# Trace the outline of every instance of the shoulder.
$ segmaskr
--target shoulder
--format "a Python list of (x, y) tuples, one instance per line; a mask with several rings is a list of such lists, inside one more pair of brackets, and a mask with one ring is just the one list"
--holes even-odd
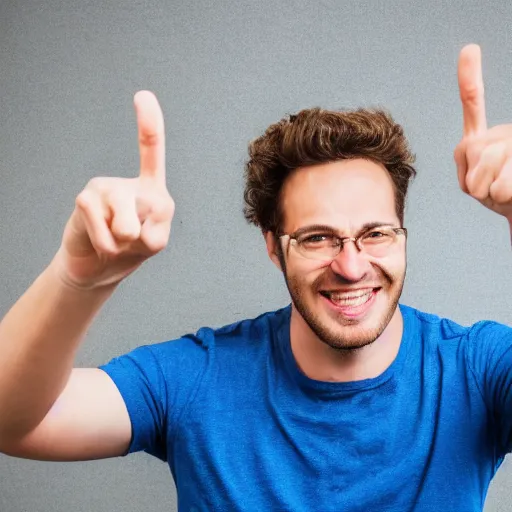
[(512, 327), (492, 320), (481, 320), (469, 325), (463, 325), (453, 320), (406, 306), (400, 305), (406, 324), (410, 326), (430, 343), (435, 343), (441, 347), (454, 347), (458, 350), (464, 350), (467, 356), (473, 359), (484, 356), (499, 357), (512, 346)]
[(238, 346), (242, 345), (249, 346), (255, 345), (260, 346), (271, 339), (274, 335), (281, 327), (289, 325), (291, 307), (289, 306), (277, 310), (264, 313), (254, 318), (242, 320), (226, 326), (213, 330), (209, 330), (210, 338), (218, 349), (228, 348), (233, 345)]
[(466, 336), (469, 331), (470, 327), (464, 326), (448, 318), (443, 317), (400, 304), (400, 309), (404, 318), (405, 325), (410, 329), (439, 340), (456, 340)]
[[(119, 386), (125, 385), (130, 389), (137, 385), (141, 387), (150, 386), (163, 395), (167, 393), (177, 393), (181, 390), (195, 389), (200, 381), (208, 370), (219, 366), (239, 369), (245, 364), (251, 364), (258, 358), (266, 357), (270, 340), (280, 325), (286, 325), (286, 320), (289, 314), (288, 308), (266, 313), (252, 319), (248, 319), (218, 328), (202, 327), (194, 334), (187, 334), (172, 340), (139, 346), (130, 352), (114, 358), (100, 368), (109, 374)], [(177, 402), (173, 398), (172, 403)]]
[(185, 334), (180, 338), (141, 347), (137, 350), (146, 353), (145, 357), (153, 358), (165, 362), (171, 360), (192, 360), (203, 359), (220, 351), (225, 352), (234, 349), (241, 349), (260, 348), (266, 346), (280, 327), (289, 323), (290, 311), (290, 306), (274, 311), (266, 312), (254, 318), (245, 319), (220, 327), (202, 327), (194, 333)]

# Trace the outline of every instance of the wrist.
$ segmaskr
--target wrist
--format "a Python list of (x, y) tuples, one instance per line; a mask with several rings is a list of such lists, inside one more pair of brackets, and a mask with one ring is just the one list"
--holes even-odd
[(118, 282), (98, 285), (94, 283), (90, 284), (86, 283), (77, 283), (71, 278), (66, 270), (66, 266), (64, 262), (65, 257), (62, 252), (62, 248), (60, 248), (51, 262), (48, 269), (53, 279), (57, 280), (57, 284), (64, 293), (69, 293), (81, 295), (111, 295), (119, 283)]

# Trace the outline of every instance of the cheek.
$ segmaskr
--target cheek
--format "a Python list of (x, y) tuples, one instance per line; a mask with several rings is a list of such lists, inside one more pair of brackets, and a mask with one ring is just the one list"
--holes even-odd
[(405, 273), (406, 262), (404, 254), (398, 255), (377, 261), (372, 262), (375, 269), (389, 281), (393, 281), (402, 280)]
[(316, 261), (308, 261), (305, 263), (299, 264), (287, 267), (286, 277), (289, 285), (294, 291), (299, 291), (302, 293), (306, 293), (310, 290), (316, 291), (326, 280), (329, 270), (329, 266), (324, 263)]
[(321, 261), (307, 259), (298, 259), (291, 264), (288, 262), (287, 266), (288, 276), (293, 277), (298, 280), (305, 283), (310, 283), (316, 281), (317, 278), (325, 273), (326, 269), (329, 269), (329, 264)]

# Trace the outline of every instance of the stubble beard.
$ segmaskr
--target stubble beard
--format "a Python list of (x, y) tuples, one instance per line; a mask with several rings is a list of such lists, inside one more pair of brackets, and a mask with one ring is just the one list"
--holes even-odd
[[(338, 326), (334, 329), (327, 325), (325, 321), (308, 306), (307, 298), (303, 290), (307, 287), (317, 294), (318, 286), (302, 283), (300, 279), (288, 276), (284, 272), (284, 277), (293, 303), (298, 312), (318, 339), (333, 349), (339, 352), (351, 352), (369, 345), (379, 338), (390, 322), (398, 306), (405, 279), (405, 268), (403, 274), (394, 276), (386, 272), (381, 272), (385, 284), (378, 293), (391, 293), (386, 310), (380, 314), (375, 326), (364, 327), (356, 320), (352, 322), (340, 319)], [(331, 318), (331, 323), (337, 321)]]

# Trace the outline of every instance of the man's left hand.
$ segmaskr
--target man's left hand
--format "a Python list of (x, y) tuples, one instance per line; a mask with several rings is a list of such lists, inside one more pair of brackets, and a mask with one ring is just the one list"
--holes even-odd
[(459, 183), (462, 190), (476, 199), (488, 208), (506, 217), (512, 226), (512, 124), (501, 125), (488, 129), (486, 120), (484, 92), (481, 64), (481, 52), (478, 45), (468, 45), (462, 49), (459, 59), (458, 70), (458, 80), (463, 112), (463, 136), (454, 153), (455, 161), (457, 165)]

